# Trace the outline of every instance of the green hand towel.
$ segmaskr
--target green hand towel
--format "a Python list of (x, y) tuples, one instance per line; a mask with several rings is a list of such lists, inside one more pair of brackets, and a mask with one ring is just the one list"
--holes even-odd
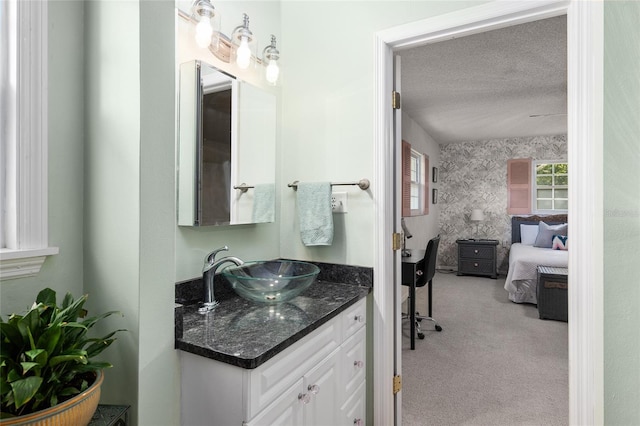
[(328, 181), (318, 183), (298, 183), (297, 197), (299, 222), (300, 226), (301, 238), (305, 246), (312, 246), (331, 245), (333, 238), (333, 219), (331, 205), (331, 185)]

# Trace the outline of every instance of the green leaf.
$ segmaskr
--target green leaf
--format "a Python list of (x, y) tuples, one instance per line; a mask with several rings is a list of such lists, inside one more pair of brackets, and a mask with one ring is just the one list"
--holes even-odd
[(49, 360), (49, 364), (52, 368), (59, 364), (65, 362), (70, 362), (74, 361), (78, 363), (85, 364), (88, 362), (86, 355), (74, 354), (69, 355), (62, 355), (53, 357)]
[(30, 311), (17, 323), (18, 329), (23, 337), (24, 341), (30, 342), (32, 349), (35, 348), (35, 344), (33, 340), (33, 336), (39, 336), (44, 329), (43, 325), (41, 323), (39, 313), (37, 309), (35, 309)]
[(11, 387), (4, 377), (0, 377), (0, 395), (4, 395), (10, 391), (11, 389)]
[(9, 341), (10, 344), (18, 346), (22, 346), (24, 343), (24, 339), (20, 331), (17, 326), (17, 322), (15, 323), (10, 322), (8, 323), (2, 322), (0, 325), (0, 340), (3, 344), (3, 349), (4, 345), (5, 339)]
[(74, 387), (65, 387), (67, 388), (63, 388), (58, 394), (60, 396), (65, 396), (74, 395), (80, 393), (81, 391)]
[(25, 356), (26, 354), (28, 358), (33, 361), (36, 357), (44, 352), (44, 349), (33, 349), (31, 350), (25, 351)]
[(43, 305), (50, 306), (56, 306), (56, 292), (52, 290), (49, 288), (45, 288), (44, 290), (40, 291), (36, 297), (36, 303), (42, 303)]
[(19, 364), (21, 364), (23, 372), (23, 375), (33, 368), (41, 365), (36, 362), (22, 362)]
[(71, 293), (67, 293), (64, 298), (61, 306), (64, 310), (74, 302), (74, 299)]
[(21, 380), (10, 383), (13, 391), (14, 401), (16, 408), (19, 408), (28, 402), (37, 392), (43, 380), (41, 377), (32, 376)]

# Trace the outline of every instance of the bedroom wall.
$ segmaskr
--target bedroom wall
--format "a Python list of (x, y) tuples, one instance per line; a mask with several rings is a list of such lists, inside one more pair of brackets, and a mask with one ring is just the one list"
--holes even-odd
[[(536, 160), (567, 160), (567, 140), (566, 135), (496, 139), (445, 144), (440, 146), (439, 188), (440, 224), (441, 239), (438, 266), (447, 269), (457, 269), (457, 249), (456, 240), (462, 238), (481, 238), (496, 239), (500, 241), (498, 248), (498, 272), (505, 274), (508, 268), (508, 256), (511, 234), (510, 215), (506, 214), (507, 200), (507, 189), (506, 180), (508, 159), (530, 157)], [(475, 224), (468, 219), (473, 208), (483, 209), (486, 219), (479, 224), (477, 234)]]
[(428, 241), (437, 235), (439, 230), (439, 226), (438, 221), (440, 204), (433, 204), (431, 196), (431, 189), (435, 188), (439, 188), (439, 183), (432, 183), (432, 167), (439, 167), (440, 149), (439, 144), (427, 133), (407, 114), (403, 112), (402, 117), (402, 139), (410, 143), (414, 149), (425, 154), (429, 157), (429, 162), (428, 179), (430, 192), (429, 201), (429, 212), (427, 215), (415, 216), (405, 218), (406, 226), (414, 237), (406, 240), (406, 247), (409, 249), (425, 249)]

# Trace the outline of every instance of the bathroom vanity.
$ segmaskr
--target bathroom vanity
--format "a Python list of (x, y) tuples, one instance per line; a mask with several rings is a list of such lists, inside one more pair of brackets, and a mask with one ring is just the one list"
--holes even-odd
[(180, 349), (181, 377), (181, 424), (186, 425), (218, 424), (223, 425), (364, 425), (366, 404), (366, 297), (371, 288), (318, 280), (302, 294), (289, 302), (271, 305), (251, 302), (236, 296), (228, 297), (211, 313), (199, 314), (195, 306), (181, 307), (182, 321), (176, 336), (176, 348)]

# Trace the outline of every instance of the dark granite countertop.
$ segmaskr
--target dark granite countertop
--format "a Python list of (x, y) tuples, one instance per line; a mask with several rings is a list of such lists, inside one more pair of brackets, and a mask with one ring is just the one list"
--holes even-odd
[[(370, 287), (317, 280), (301, 295), (288, 302), (272, 305), (251, 302), (236, 296), (219, 299), (220, 303), (213, 312), (205, 314), (197, 313), (197, 305), (181, 306), (177, 308), (176, 319), (176, 348), (188, 352), (247, 369), (254, 369), (339, 314), (363, 298), (371, 291)], [(180, 313), (182, 317), (181, 325), (179, 319)]]

